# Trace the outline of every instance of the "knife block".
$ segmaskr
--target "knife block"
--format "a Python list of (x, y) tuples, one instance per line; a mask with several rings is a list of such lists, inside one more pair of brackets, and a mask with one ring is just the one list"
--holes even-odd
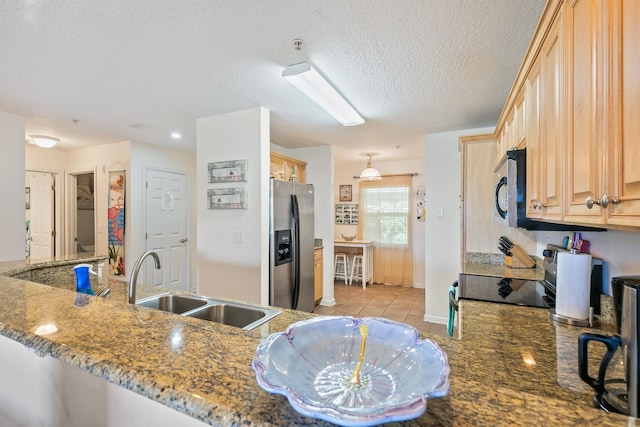
[(523, 264), (519, 259), (513, 256), (505, 256), (505, 263), (508, 267), (513, 268), (535, 268), (535, 262), (530, 258), (529, 258), (533, 264), (532, 266), (531, 263), (527, 263), (527, 265)]

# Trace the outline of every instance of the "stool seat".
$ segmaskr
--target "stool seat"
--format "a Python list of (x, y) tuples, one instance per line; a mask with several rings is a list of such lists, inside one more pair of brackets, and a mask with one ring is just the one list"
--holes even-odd
[(353, 258), (351, 266), (351, 271), (349, 279), (349, 285), (351, 285), (354, 279), (357, 280), (363, 281), (363, 254), (355, 254)]
[(349, 263), (348, 254), (345, 252), (335, 252), (334, 273), (334, 279), (340, 279), (345, 281), (345, 285), (349, 284)]

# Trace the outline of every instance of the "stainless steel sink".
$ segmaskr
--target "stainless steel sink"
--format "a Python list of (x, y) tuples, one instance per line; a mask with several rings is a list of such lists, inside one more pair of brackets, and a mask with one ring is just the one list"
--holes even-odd
[(141, 300), (136, 302), (137, 305), (169, 312), (179, 314), (204, 306), (208, 303), (207, 299), (176, 294), (163, 294)]
[(245, 330), (250, 330), (266, 322), (279, 315), (281, 311), (272, 308), (198, 296), (171, 292), (154, 296), (137, 301), (136, 305), (157, 309), (185, 316), (214, 322), (241, 328)]
[(200, 319), (212, 321), (242, 328), (252, 324), (266, 316), (265, 311), (261, 309), (244, 307), (238, 305), (222, 304), (217, 305), (213, 305), (200, 308), (185, 314), (187, 316)]

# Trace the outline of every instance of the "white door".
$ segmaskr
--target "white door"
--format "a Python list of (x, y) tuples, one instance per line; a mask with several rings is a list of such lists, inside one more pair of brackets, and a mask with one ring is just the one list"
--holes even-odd
[(53, 256), (54, 240), (54, 218), (53, 187), (54, 183), (52, 174), (44, 173), (29, 172), (30, 176), (30, 238), (31, 242), (30, 247), (30, 255), (31, 259), (46, 258)]
[(145, 199), (146, 207), (146, 250), (154, 250), (159, 254), (162, 268), (158, 270), (154, 270), (152, 261), (145, 262), (145, 277), (148, 283), (163, 285), (166, 289), (189, 291), (189, 287), (187, 279), (188, 263), (188, 246), (187, 242), (189, 214), (188, 197), (188, 178), (186, 174), (150, 169), (146, 169), (146, 195)]

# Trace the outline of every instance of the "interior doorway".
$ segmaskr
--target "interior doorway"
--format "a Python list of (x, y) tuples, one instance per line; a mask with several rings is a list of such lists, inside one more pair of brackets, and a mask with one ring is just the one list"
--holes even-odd
[(69, 222), (67, 241), (67, 254), (94, 254), (96, 238), (95, 235), (96, 230), (95, 223), (95, 171), (82, 171), (68, 174), (69, 214), (68, 222)]
[(174, 290), (189, 291), (189, 250), (188, 237), (190, 216), (188, 187), (189, 179), (188, 174), (174, 171), (145, 168), (145, 246), (146, 250), (155, 250), (161, 258), (161, 270), (153, 270), (153, 263), (146, 262), (144, 271), (147, 282), (157, 285), (162, 284), (165, 288)]
[(25, 230), (26, 240), (25, 244), (26, 258), (36, 259), (56, 256), (56, 210), (55, 175), (47, 172), (26, 171), (25, 208)]

